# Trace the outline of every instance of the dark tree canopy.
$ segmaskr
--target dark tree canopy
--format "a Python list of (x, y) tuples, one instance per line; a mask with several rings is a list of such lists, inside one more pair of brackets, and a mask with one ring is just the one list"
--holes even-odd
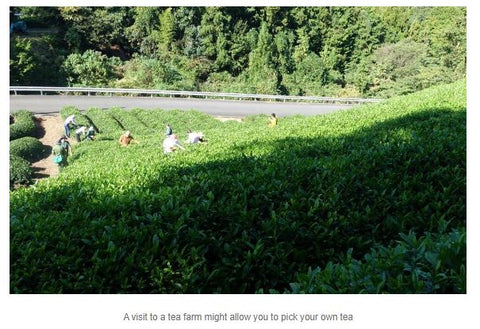
[[(466, 7), (11, 7), (11, 20), (24, 19), (32, 33), (12, 35), (10, 54), (11, 84), (76, 85), (90, 84), (101, 86), (148, 88), (160, 87), (171, 89), (179, 88), (193, 90), (271, 93), (302, 95), (390, 96), (412, 92), (439, 83), (455, 81), (466, 75)], [(117, 57), (122, 61), (108, 61), (109, 65), (116, 64), (114, 75), (88, 71), (89, 77), (82, 77), (82, 69), (74, 65), (84, 65), (74, 58), (89, 58), (100, 62), (91, 64), (91, 68), (100, 68), (102, 59), (98, 56), (89, 56), (93, 50), (110, 58)], [(140, 75), (148, 73), (152, 66), (164, 73), (153, 79)], [(95, 80), (90, 77), (103, 75), (105, 78)]]

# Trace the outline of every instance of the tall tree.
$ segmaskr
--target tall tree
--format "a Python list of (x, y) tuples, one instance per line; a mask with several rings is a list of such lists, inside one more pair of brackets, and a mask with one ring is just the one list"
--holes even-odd
[(230, 55), (229, 55), (231, 43), (229, 36), (230, 32), (229, 28), (232, 17), (225, 11), (222, 8), (208, 7), (202, 18), (200, 30), (200, 34), (205, 55), (214, 60), (218, 71), (230, 69), (231, 63)]
[(21, 38), (14, 38), (11, 43), (10, 50), (10, 58), (9, 62), (10, 70), (10, 85), (31, 85), (36, 66), (33, 52), (32, 51), (32, 45), (30, 40)]
[(267, 25), (264, 21), (261, 26), (258, 36), (257, 46), (250, 54), (249, 58), (248, 79), (254, 89), (259, 93), (270, 94), (277, 93), (278, 76), (273, 64), (272, 55), (272, 37), (268, 31)]
[(156, 53), (156, 43), (152, 37), (152, 35), (156, 29), (159, 23), (160, 11), (160, 7), (136, 7), (132, 9), (133, 20), (133, 24), (125, 29), (125, 32), (130, 45), (134, 51), (143, 54), (150, 55)]
[(422, 23), (422, 27), (417, 31), (411, 29), (410, 34), (415, 41), (421, 42), (426, 44), (430, 47), (428, 52), (431, 58), (436, 60), (436, 63), (460, 74), (465, 73), (466, 57), (466, 7), (434, 7), (429, 10), (426, 18)]
[(199, 57), (203, 54), (203, 50), (200, 37), (200, 24), (202, 15), (205, 10), (203, 7), (176, 7), (173, 12), (176, 29), (176, 39), (179, 44), (179, 51), (188, 57), (193, 58)]
[(231, 36), (231, 50), (230, 48), (231, 66), (230, 73), (236, 76), (248, 68), (248, 57), (250, 52), (256, 45), (256, 41), (258, 33), (255, 29), (250, 29), (247, 22), (243, 20), (239, 19), (235, 24)]
[(167, 8), (160, 14), (159, 35), (159, 43), (160, 41), (159, 47), (160, 51), (165, 54), (173, 50), (174, 50), (175, 26), (174, 16), (172, 12), (172, 8)]

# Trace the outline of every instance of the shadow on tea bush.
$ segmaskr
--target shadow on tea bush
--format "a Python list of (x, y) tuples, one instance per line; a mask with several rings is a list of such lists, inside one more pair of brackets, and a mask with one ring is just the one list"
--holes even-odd
[(12, 114), (14, 119), (14, 123), (10, 125), (10, 140), (12, 140), (27, 136), (33, 136), (35, 132), (36, 128), (33, 115), (31, 112), (25, 110), (21, 110)]
[(31, 162), (37, 161), (43, 157), (48, 154), (48, 147), (44, 146), (39, 140), (33, 137), (28, 136), (17, 139), (10, 141), (10, 154), (19, 156)]
[(10, 189), (16, 184), (28, 184), (31, 182), (33, 171), (28, 161), (16, 155), (10, 154)]

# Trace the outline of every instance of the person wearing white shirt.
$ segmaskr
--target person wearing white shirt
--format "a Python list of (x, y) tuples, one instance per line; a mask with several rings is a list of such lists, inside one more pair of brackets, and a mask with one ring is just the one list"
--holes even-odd
[(188, 137), (186, 143), (190, 143), (195, 144), (195, 143), (204, 142), (204, 136), (202, 132), (192, 132), (189, 130), (187, 131)]
[(90, 126), (90, 127), (87, 132), (85, 138), (85, 140), (93, 141), (95, 138), (95, 134), (96, 134), (95, 130), (93, 126)]
[(86, 127), (84, 126), (81, 127), (75, 130), (76, 140), (78, 142), (82, 141), (81, 140), (81, 135), (84, 135), (85, 137), (86, 131)]
[(163, 143), (164, 153), (165, 154), (173, 152), (178, 148), (182, 150), (185, 150), (185, 148), (180, 144), (176, 135), (174, 134), (171, 135), (165, 138)]
[(75, 115), (70, 115), (69, 118), (68, 116), (64, 122), (65, 134), (68, 137), (70, 137), (70, 125), (73, 125), (75, 128), (77, 125), (77, 124), (75, 120)]

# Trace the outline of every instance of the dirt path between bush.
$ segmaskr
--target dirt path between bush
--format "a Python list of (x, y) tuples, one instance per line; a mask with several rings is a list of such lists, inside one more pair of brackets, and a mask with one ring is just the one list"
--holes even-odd
[[(37, 126), (37, 137), (41, 143), (47, 147), (53, 147), (58, 138), (64, 134), (63, 125), (63, 121), (59, 115), (50, 115), (48, 116), (35, 116), (35, 122)], [(34, 171), (34, 179), (47, 178), (45, 177), (56, 176), (58, 173), (58, 166), (53, 163), (53, 157), (50, 150), (48, 157), (40, 160), (32, 164), (32, 167)]]

